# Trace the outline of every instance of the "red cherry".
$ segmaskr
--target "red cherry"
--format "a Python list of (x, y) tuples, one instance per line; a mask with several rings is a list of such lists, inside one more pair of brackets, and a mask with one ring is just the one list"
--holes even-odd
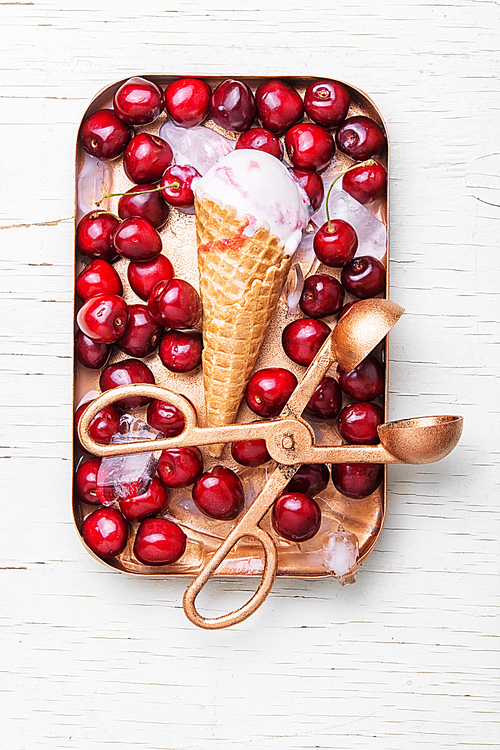
[(129, 315), (125, 331), (117, 343), (117, 347), (130, 356), (138, 358), (146, 357), (153, 353), (159, 344), (160, 338), (163, 332), (163, 327), (155, 322), (147, 310), (146, 305), (136, 304), (128, 307)]
[(304, 107), (301, 98), (295, 89), (287, 83), (276, 79), (266, 81), (259, 86), (256, 92), (256, 99), (258, 116), (263, 126), (274, 133), (282, 132), (301, 120), (304, 113)]
[(149, 261), (143, 262), (135, 262), (131, 261), (128, 266), (127, 274), (129, 282), (134, 292), (146, 302), (154, 287), (161, 281), (169, 281), (174, 275), (174, 271), (171, 261), (165, 256), (161, 254)]
[(161, 281), (153, 289), (148, 300), (148, 309), (155, 321), (166, 327), (179, 329), (192, 328), (198, 323), (201, 317), (201, 302), (197, 291), (187, 282), (178, 278), (173, 278), (167, 281)]
[(194, 485), (192, 492), (193, 500), (200, 511), (212, 518), (220, 520), (231, 520), (237, 517), (243, 509), (244, 503), (244, 494), (243, 487), (239, 478), (233, 471), (223, 466), (215, 466), (200, 477)]
[(341, 124), (344, 120), (347, 114), (350, 104), (350, 95), (346, 88), (339, 82), (326, 79), (322, 79), (312, 83), (307, 87), (304, 99), (304, 104), (305, 110), (310, 119), (319, 124), (327, 128), (332, 128)]
[(142, 522), (138, 529), (134, 545), (134, 554), (139, 561), (146, 565), (162, 565), (174, 563), (184, 554), (187, 538), (182, 529), (176, 523), (164, 518), (150, 518)]
[(135, 185), (121, 196), (118, 205), (118, 214), (122, 219), (126, 219), (134, 217), (139, 217), (146, 220), (157, 230), (164, 225), (167, 220), (169, 213), (169, 208), (162, 199), (158, 192), (154, 192), (155, 186), (151, 184)]
[(101, 369), (106, 363), (109, 357), (111, 350), (111, 345), (96, 342), (85, 335), (82, 331), (78, 330), (75, 339), (75, 354), (81, 364), (90, 369)]
[(138, 217), (133, 217), (122, 222), (115, 232), (114, 237), (114, 244), (116, 249), (121, 256), (130, 260), (137, 261), (147, 261), (152, 259), (158, 255), (162, 249), (162, 241), (160, 236), (156, 229), (145, 219)]
[(381, 483), (383, 476), (383, 465), (379, 464), (364, 464), (357, 463), (353, 464), (342, 464), (332, 465), (332, 480), (338, 492), (347, 497), (354, 499), (362, 499), (372, 494)]
[(363, 116), (355, 116), (347, 119), (336, 132), (336, 138), (337, 148), (352, 158), (360, 161), (368, 159), (381, 152), (385, 146), (386, 142), (386, 137), (384, 132), (380, 126), (370, 118)]
[(322, 178), (315, 171), (292, 168), (291, 171), (308, 196), (311, 206), (314, 212), (320, 208), (324, 197), (324, 187)]
[(197, 181), (201, 176), (199, 172), (193, 167), (189, 165), (175, 165), (166, 170), (160, 182), (161, 194), (164, 200), (171, 205), (177, 208), (188, 208), (194, 205), (193, 181)]
[(304, 417), (315, 420), (323, 420), (336, 418), (342, 406), (342, 394), (341, 389), (337, 381), (334, 378), (326, 376), (316, 388), (304, 411)]
[(355, 444), (375, 444), (379, 442), (377, 426), (383, 423), (384, 419), (383, 410), (377, 405), (372, 403), (358, 402), (345, 407), (340, 413), (338, 421), (338, 426), (340, 434), (348, 443)]
[(352, 301), (352, 302), (345, 304), (340, 311), (338, 316), (337, 323), (356, 303), (357, 305), (357, 301)]
[(209, 108), (210, 114), (214, 122), (219, 126), (229, 131), (244, 132), (250, 128), (255, 118), (257, 109), (254, 97), (249, 87), (241, 81), (229, 79), (220, 84), (212, 94)]
[(178, 125), (185, 128), (189, 128), (201, 124), (207, 115), (211, 94), (211, 90), (208, 84), (201, 80), (193, 78), (183, 78), (168, 85), (164, 92), (165, 104), (168, 113), (172, 120)]
[(332, 159), (335, 149), (334, 141), (330, 133), (320, 126), (313, 123), (301, 123), (288, 130), (285, 137), (285, 146), (293, 167), (321, 171), (326, 168)]
[(110, 109), (101, 109), (92, 114), (83, 124), (81, 128), (81, 138), (84, 149), (91, 155), (98, 159), (109, 160), (115, 159), (122, 154), (133, 135), (133, 131), (131, 127), (117, 118), (115, 113)]
[(97, 476), (102, 459), (91, 457), (80, 462), (77, 469), (75, 477), (75, 490), (80, 500), (86, 503), (94, 505), (101, 504), (97, 494)]
[(203, 460), (202, 455), (198, 448), (194, 447), (181, 447), (166, 450), (162, 452), (158, 467), (158, 472), (164, 485), (170, 488), (181, 488), (189, 486), (199, 478), (203, 470)]
[(166, 332), (161, 340), (159, 350), (159, 355), (162, 362), (167, 369), (173, 372), (179, 372), (183, 373), (192, 371), (201, 364), (201, 355), (203, 346), (201, 332), (190, 330), (171, 330)]
[(359, 365), (349, 372), (347, 372), (338, 364), (339, 385), (346, 394), (359, 401), (370, 401), (383, 395), (384, 391), (384, 369), (381, 363), (372, 355), (368, 355)]
[(277, 416), (285, 405), (298, 383), (297, 378), (288, 370), (281, 368), (267, 368), (254, 373), (248, 383), (245, 394), (246, 403), (252, 411), (264, 418)]
[[(140, 360), (130, 359), (111, 364), (104, 368), (100, 377), (100, 387), (102, 392), (124, 385), (130, 385), (136, 383), (156, 384), (152, 371)], [(119, 400), (114, 403), (116, 407), (126, 410), (138, 408), (149, 403), (150, 398), (146, 396), (130, 396)]]
[(370, 298), (382, 293), (385, 288), (386, 274), (384, 266), (379, 259), (369, 256), (365, 256), (354, 259), (342, 269), (341, 278), (342, 285), (348, 292), (361, 299), (365, 299)]
[(121, 296), (123, 292), (123, 287), (120, 278), (112, 265), (102, 259), (97, 259), (90, 262), (77, 277), (75, 286), (76, 292), (80, 298), (84, 301), (99, 294), (113, 294)]
[(76, 244), (79, 252), (94, 259), (103, 259), (107, 261), (113, 261), (118, 257), (113, 242), (113, 236), (116, 229), (120, 223), (119, 219), (110, 213), (102, 211), (95, 211), (84, 216), (78, 224), (76, 234)]
[(252, 149), (266, 152), (281, 160), (283, 156), (283, 146), (280, 140), (271, 132), (263, 128), (253, 128), (241, 134), (236, 144), (235, 149)]
[(168, 504), (168, 494), (166, 489), (157, 477), (154, 477), (148, 489), (142, 494), (124, 498), (119, 501), (120, 509), (125, 518), (133, 522), (141, 521), (149, 516), (161, 513), (165, 510)]
[(301, 493), (310, 497), (313, 497), (323, 491), (328, 485), (330, 474), (328, 467), (324, 464), (304, 464), (299, 469), (287, 485), (285, 489), (285, 493)]
[(387, 182), (387, 174), (385, 168), (380, 164), (376, 162), (372, 162), (358, 167), (344, 174), (342, 185), (344, 191), (351, 195), (354, 199), (363, 204), (366, 204), (380, 198), (385, 194)]
[(330, 327), (325, 323), (318, 320), (306, 318), (297, 320), (287, 325), (282, 334), (282, 342), (283, 348), (288, 357), (298, 364), (308, 366), (312, 361), (326, 339), (330, 333)]
[(177, 407), (156, 399), (150, 402), (147, 412), (147, 423), (151, 426), (159, 431), (167, 438), (176, 436), (183, 432), (185, 425), (185, 420), (183, 414)]
[(155, 84), (142, 78), (137, 77), (127, 80), (115, 93), (113, 105), (117, 116), (125, 122), (134, 125), (144, 125), (152, 122), (159, 116), (163, 109), (163, 94), (161, 89)]
[(316, 502), (308, 496), (298, 492), (284, 494), (275, 501), (272, 512), (272, 522), (275, 532), (280, 536), (290, 541), (303, 542), (313, 537), (319, 530), (321, 523), (321, 512)]
[(239, 441), (232, 444), (231, 449), (231, 454), (235, 461), (245, 466), (254, 467), (259, 466), (271, 460), (271, 457), (267, 450), (265, 440), (261, 439), (255, 440)]
[[(114, 434), (119, 431), (120, 423), (120, 413), (112, 404), (102, 409), (91, 421), (89, 427), (89, 434), (95, 442), (103, 444), (109, 444)], [(77, 431), (80, 419), (90, 402), (86, 402), (79, 407), (75, 413), (75, 433), (78, 445), (83, 449), (78, 438), (78, 433)]]
[(331, 276), (324, 274), (315, 274), (306, 279), (299, 303), (301, 310), (309, 317), (316, 319), (335, 314), (341, 309), (344, 297), (344, 289), (338, 280)]
[(104, 558), (110, 558), (119, 555), (125, 548), (128, 538), (128, 525), (119, 511), (113, 508), (102, 508), (93, 512), (85, 519), (82, 529), (82, 535), (85, 542), (90, 549), (98, 556)]
[(84, 334), (98, 343), (110, 344), (117, 340), (125, 330), (128, 317), (128, 308), (122, 297), (114, 294), (100, 294), (87, 300), (78, 313), (77, 318), (78, 325)]
[(173, 163), (173, 152), (169, 144), (160, 137), (144, 133), (140, 133), (131, 139), (126, 148), (123, 161), (123, 167), (126, 175), (131, 181), (139, 184), (148, 183), (154, 183), (160, 180), (164, 172)]
[(340, 268), (346, 265), (353, 259), (358, 247), (358, 237), (353, 227), (346, 221), (339, 219), (335, 219), (331, 221), (330, 226), (328, 221), (323, 224), (317, 232), (314, 238), (313, 244), (316, 255), (321, 262), (330, 267)]

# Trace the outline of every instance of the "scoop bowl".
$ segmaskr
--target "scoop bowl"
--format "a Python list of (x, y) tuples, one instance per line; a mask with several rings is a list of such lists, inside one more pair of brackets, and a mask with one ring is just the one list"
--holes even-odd
[(462, 433), (463, 425), (463, 417), (450, 415), (435, 416), (412, 418), (382, 424), (377, 428), (381, 443), (388, 452), (402, 463), (413, 464), (425, 464), (437, 462), (449, 454), (456, 446)]

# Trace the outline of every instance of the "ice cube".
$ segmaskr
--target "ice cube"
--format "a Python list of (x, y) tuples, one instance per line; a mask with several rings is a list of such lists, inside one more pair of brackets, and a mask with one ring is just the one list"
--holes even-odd
[(113, 172), (112, 168), (108, 163), (98, 160), (85, 152), (82, 168), (78, 176), (78, 188), (77, 192), (78, 198), (78, 214), (77, 219), (80, 220), (82, 216), (96, 209), (96, 203), (106, 194), (110, 192), (112, 183), (112, 176)]
[[(144, 494), (149, 487), (155, 475), (161, 453), (161, 451), (156, 451), (102, 458), (97, 479), (97, 490), (98, 496), (103, 505), (109, 506), (115, 501)], [(154, 440), (158, 437), (163, 437), (162, 433), (127, 413), (121, 416), (119, 431), (112, 437), (111, 444), (122, 444), (147, 440)]]
[(336, 531), (325, 535), (323, 542), (323, 567), (343, 584), (348, 583), (353, 583), (355, 580), (357, 561), (359, 557), (359, 548), (357, 536), (352, 533), (344, 531)]
[(160, 130), (160, 137), (168, 142), (174, 153), (175, 163), (179, 165), (189, 164), (195, 167), (202, 176), (214, 165), (233, 150), (236, 142), (228, 139), (208, 127), (202, 126), (197, 126), (190, 128), (183, 128), (175, 125), (171, 120), (167, 120)]

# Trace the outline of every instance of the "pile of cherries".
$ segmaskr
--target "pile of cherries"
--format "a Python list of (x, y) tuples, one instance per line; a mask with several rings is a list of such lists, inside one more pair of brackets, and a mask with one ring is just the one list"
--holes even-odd
[[(77, 250), (91, 260), (77, 278), (76, 291), (83, 304), (77, 315), (76, 356), (85, 367), (102, 370), (99, 383), (102, 391), (126, 384), (155, 382), (153, 373), (141, 359), (157, 353), (167, 370), (186, 374), (201, 364), (202, 336), (196, 328), (202, 315), (199, 295), (189, 283), (175, 276), (172, 264), (164, 254), (159, 230), (166, 223), (171, 207), (185, 209), (194, 205), (194, 187), (200, 175), (191, 165), (175, 165), (171, 146), (159, 136), (135, 132), (133, 127), (151, 124), (164, 111), (181, 128), (198, 126), (208, 117), (221, 128), (240, 134), (235, 147), (263, 150), (282, 160), (286, 149), (293, 176), (306, 192), (314, 212), (323, 204), (324, 188), (320, 173), (329, 166), (336, 148), (356, 162), (343, 173), (343, 189), (363, 205), (383, 197), (387, 178), (384, 166), (372, 159), (386, 148), (386, 135), (378, 123), (365, 116), (347, 117), (351, 98), (345, 86), (333, 80), (317, 80), (308, 86), (303, 101), (294, 87), (280, 80), (267, 80), (253, 93), (243, 81), (227, 79), (212, 92), (207, 82), (187, 77), (170, 83), (164, 91), (148, 79), (131, 78), (116, 91), (112, 109), (101, 109), (86, 118), (79, 133), (84, 150), (98, 159), (111, 160), (123, 155), (124, 174), (135, 184), (118, 201), (118, 215), (99, 209), (84, 216), (77, 226)], [(103, 506), (86, 516), (82, 530), (85, 542), (99, 557), (108, 558), (121, 554), (129, 542), (129, 523), (138, 523), (133, 549), (136, 560), (147, 565), (163, 565), (177, 561), (185, 551), (187, 537), (179, 526), (161, 515), (168, 508), (168, 489), (192, 486), (192, 497), (199, 510), (215, 520), (234, 520), (244, 508), (244, 489), (236, 473), (221, 464), (204, 473), (202, 453), (195, 447), (163, 450), (156, 476), (147, 490), (130, 486), (126, 497), (105, 496), (97, 481), (100, 459), (84, 456), (76, 471), (76, 493), (84, 504)], [(329, 268), (342, 268), (341, 280), (320, 272), (306, 279), (299, 306), (306, 317), (288, 324), (281, 339), (286, 356), (300, 365), (308, 366), (331, 330), (322, 318), (344, 314), (356, 301), (344, 304), (345, 291), (362, 300), (383, 293), (386, 273), (382, 262), (368, 256), (353, 259), (359, 245), (355, 230), (346, 222), (329, 218), (313, 238), (317, 258)], [(338, 420), (339, 433), (348, 444), (372, 444), (378, 442), (376, 427), (383, 421), (383, 409), (371, 402), (384, 393), (383, 366), (371, 355), (349, 374), (338, 368), (338, 380), (325, 376), (312, 397), (303, 415), (310, 420)], [(273, 506), (272, 521), (276, 533), (288, 540), (302, 542), (318, 533), (322, 515), (314, 497), (326, 488), (331, 474), (326, 465), (303, 465)], [(123, 399), (104, 409), (91, 421), (90, 433), (95, 442), (108, 443), (120, 428), (120, 413), (147, 405), (147, 423), (169, 438), (184, 430), (184, 416), (174, 406), (140, 396)], [(277, 416), (298, 383), (294, 374), (283, 368), (269, 368), (253, 373), (244, 396), (250, 409), (263, 419)], [(354, 464), (332, 466), (331, 476), (336, 489), (348, 498), (361, 499), (373, 493), (382, 479), (382, 466)], [(264, 440), (235, 442), (231, 449), (234, 460), (244, 466), (256, 467), (270, 460)], [(121, 279), (111, 264), (120, 257), (128, 260), (127, 278), (133, 291), (145, 304), (125, 304)], [(130, 357), (106, 367), (113, 345)], [(342, 391), (355, 401), (342, 410)], [(77, 425), (87, 403), (78, 408), (75, 419)]]

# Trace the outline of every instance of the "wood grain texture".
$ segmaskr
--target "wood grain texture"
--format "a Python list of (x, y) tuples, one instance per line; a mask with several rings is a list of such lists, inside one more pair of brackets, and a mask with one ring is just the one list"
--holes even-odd
[[(497, 748), (500, 744), (498, 717), (498, 535), (498, 468), (499, 152), (499, 3), (488, 0), (345, 2), (282, 0), (257, 5), (256, 0), (180, 0), (174, 5), (160, 1), (0, 2), (2, 197), (0, 205), (0, 467), (3, 491), (0, 536), (1, 631), (0, 690), (1, 746), (13, 750), (168, 750), (261, 748), (367, 750)], [(343, 79), (369, 92), (386, 117), (392, 144), (391, 297), (408, 310), (391, 335), (391, 417), (453, 412), (465, 415), (464, 437), (455, 452), (439, 465), (390, 468), (388, 518), (376, 550), (363, 566), (356, 585), (343, 589), (333, 581), (278, 581), (268, 603), (252, 619), (228, 632), (199, 632), (185, 620), (181, 607), (183, 581), (147, 581), (111, 574), (94, 562), (80, 545), (72, 525), (70, 499), (73, 160), (76, 130), (88, 100), (102, 87), (129, 74), (147, 73), (323, 75)], [(205, 597), (207, 611), (214, 615), (234, 608), (252, 588), (252, 583), (216, 581)]]

